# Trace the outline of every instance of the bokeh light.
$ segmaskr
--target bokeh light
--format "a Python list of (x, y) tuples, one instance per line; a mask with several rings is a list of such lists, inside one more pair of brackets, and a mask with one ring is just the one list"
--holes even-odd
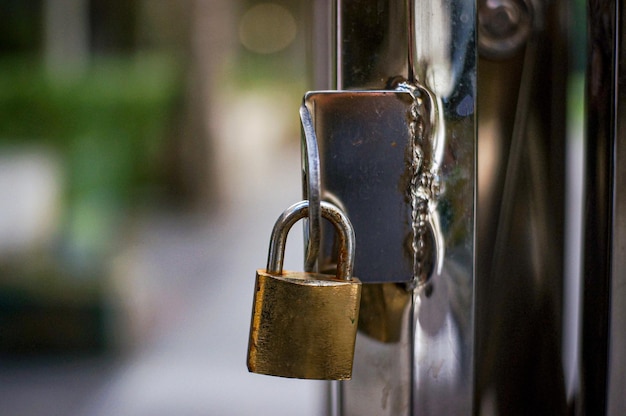
[(239, 28), (239, 38), (244, 47), (253, 52), (261, 54), (267, 54), (279, 52), (287, 47), (294, 41), (297, 31), (297, 25), (294, 17), (290, 11), (280, 5), (273, 3), (263, 3), (252, 7), (244, 14), (240, 21)]

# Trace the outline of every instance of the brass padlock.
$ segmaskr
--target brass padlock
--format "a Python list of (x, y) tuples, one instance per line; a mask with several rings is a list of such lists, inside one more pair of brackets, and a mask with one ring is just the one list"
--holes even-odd
[(352, 276), (355, 246), (354, 230), (349, 220), (339, 208), (327, 202), (321, 202), (321, 215), (334, 225), (340, 244), (336, 276), (315, 273), (286, 271), (282, 269), (286, 239), (290, 228), (299, 220), (308, 215), (309, 206), (308, 201), (302, 201), (289, 208), (279, 217), (272, 232), (267, 269), (257, 271), (248, 350), (248, 368), (251, 372), (284, 377), (311, 379), (345, 380), (351, 378), (361, 292), (361, 282)]

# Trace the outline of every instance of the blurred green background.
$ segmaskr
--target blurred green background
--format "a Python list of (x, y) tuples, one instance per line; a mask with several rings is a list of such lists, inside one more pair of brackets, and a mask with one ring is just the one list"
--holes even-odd
[[(301, 2), (281, 2), (173, 0), (1, 0), (0, 5), (0, 194), (0, 262), (0, 353), (36, 353), (107, 350), (125, 342), (116, 327), (138, 312), (120, 310), (119, 296), (127, 296), (132, 284), (111, 280), (112, 262), (132, 239), (133, 225), (157, 210), (210, 216), (227, 207), (232, 193), (229, 166), (238, 163), (232, 155), (240, 150), (224, 150), (220, 143), (225, 109), (245, 95), (276, 96), (283, 107), (296, 109), (306, 81), (304, 29), (308, 6)], [(298, 129), (295, 117), (289, 127), (296, 145)]]

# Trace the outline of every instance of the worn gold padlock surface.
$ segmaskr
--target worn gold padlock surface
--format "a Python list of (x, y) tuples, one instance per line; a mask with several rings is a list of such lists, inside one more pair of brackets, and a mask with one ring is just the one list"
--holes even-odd
[(351, 378), (361, 294), (361, 282), (352, 276), (354, 253), (354, 232), (348, 219), (336, 206), (325, 202), (321, 202), (321, 215), (334, 224), (340, 241), (339, 260), (336, 276), (315, 273), (283, 271), (282, 266), (286, 236), (291, 225), (308, 214), (308, 201), (303, 201), (289, 208), (277, 221), (272, 234), (267, 269), (257, 270), (250, 333), (247, 364), (250, 371), (262, 374), (294, 378), (344, 380)]
[(256, 287), (250, 336), (248, 364), (250, 371), (271, 375), (311, 379), (324, 379), (343, 380), (351, 378), (355, 338), (358, 322), (361, 285), (354, 281), (339, 280), (327, 275), (284, 271), (282, 276), (271, 275), (264, 270), (257, 270)]

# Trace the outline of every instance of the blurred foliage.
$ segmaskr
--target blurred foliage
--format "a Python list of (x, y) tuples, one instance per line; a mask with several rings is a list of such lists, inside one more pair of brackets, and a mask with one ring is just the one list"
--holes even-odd
[[(59, 158), (63, 169), (60, 180), (63, 191), (62, 214), (52, 236), (24, 252), (3, 254), (0, 267), (0, 353), (87, 350), (99, 350), (110, 343), (112, 294), (109, 280), (111, 251), (118, 248), (129, 207), (144, 200), (166, 184), (169, 166), (168, 151), (177, 126), (185, 79), (186, 60), (165, 51), (150, 53), (137, 51), (136, 38), (142, 1), (130, 0), (90, 0), (88, 5), (87, 62), (62, 61), (63, 68), (46, 68), (46, 10), (42, 1), (3, 0), (0, 5), (0, 152), (43, 147), (48, 155)], [(66, 34), (62, 23), (53, 29)], [(57, 207), (40, 207), (47, 211)]]
[(85, 72), (55, 74), (48, 72), (36, 58), (18, 57), (0, 59), (0, 148), (45, 147), (59, 155), (64, 167), (64, 205), (55, 252), (63, 275), (93, 275), (102, 265), (107, 253), (115, 246), (123, 217), (128, 208), (154, 194), (145, 191), (161, 188), (167, 174), (164, 165), (168, 135), (174, 131), (171, 125), (176, 104), (180, 99), (183, 85), (182, 68), (168, 56), (135, 54), (131, 57), (96, 58)]
[(95, 189), (112, 194), (129, 201), (136, 187), (156, 180), (159, 175), (159, 156), (164, 144), (171, 112), (182, 86), (180, 72), (175, 62), (162, 56), (138, 56), (130, 58), (97, 58), (85, 73), (78, 76), (62, 74), (52, 75), (34, 59), (21, 57), (0, 59), (0, 145), (44, 144), (58, 150), (68, 165), (68, 185), (71, 198)]
[(265, 88), (269, 87), (274, 88), (282, 88), (287, 89), (294, 88), (298, 89), (297, 94), (301, 95), (306, 82), (307, 74), (306, 62), (291, 47), (283, 51), (269, 55), (257, 54), (241, 49), (238, 54), (236, 63), (229, 72), (229, 76), (237, 83), (238, 87), (245, 89)]

